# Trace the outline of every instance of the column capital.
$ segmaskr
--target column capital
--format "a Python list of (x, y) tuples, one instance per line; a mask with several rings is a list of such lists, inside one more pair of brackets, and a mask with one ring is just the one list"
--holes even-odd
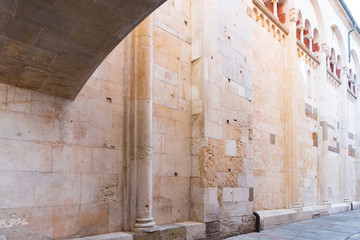
[(298, 18), (298, 10), (295, 8), (291, 8), (289, 11), (289, 18), (290, 22), (297, 22)]
[(345, 67), (342, 67), (342, 74), (343, 74), (347, 76), (348, 76), (349, 70), (350, 70), (347, 66), (343, 66)]
[(323, 53), (327, 53), (329, 51), (329, 47), (327, 43), (324, 43), (320, 44), (320, 51)]
[(279, 0), (271, 0), (272, 3), (278, 3)]

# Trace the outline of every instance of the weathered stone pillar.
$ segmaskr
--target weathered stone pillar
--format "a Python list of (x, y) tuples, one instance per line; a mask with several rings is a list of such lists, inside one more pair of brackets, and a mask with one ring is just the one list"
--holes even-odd
[[(297, 18), (292, 17), (287, 25), (290, 31), (287, 40), (288, 42), (287, 47), (287, 64), (285, 82), (286, 87), (287, 117), (285, 137), (286, 143), (285, 155), (286, 159), (286, 180), (288, 192), (287, 204), (289, 208), (300, 208), (302, 203), (301, 198), (301, 185), (298, 166), (299, 160), (299, 129), (300, 125), (299, 121), (300, 117), (300, 87), (299, 85), (301, 82), (298, 78), (297, 74), (300, 64), (296, 49), (297, 48), (296, 41), (296, 24)], [(290, 12), (296, 9), (291, 9), (289, 13), (291, 17), (297, 15)], [(291, 5), (289, 1), (289, 7), (293, 6), (293, 0)]]
[(346, 180), (347, 176), (347, 171), (346, 173), (347, 168), (348, 144), (348, 132), (349, 122), (348, 118), (349, 116), (348, 112), (347, 95), (347, 75), (349, 70), (346, 66), (342, 68), (342, 73), (340, 77), (342, 82), (342, 84), (339, 89), (340, 93), (339, 94), (340, 99), (339, 103), (340, 127), (340, 153), (339, 151), (340, 157), (340, 171), (341, 169), (340, 176), (340, 202), (345, 201), (349, 201), (351, 197), (350, 194), (350, 190)]
[(299, 28), (300, 32), (300, 40), (303, 44), (304, 42), (304, 28), (302, 27)]
[(326, 205), (329, 203), (328, 194), (328, 189), (327, 166), (328, 144), (328, 126), (327, 121), (328, 111), (327, 113), (328, 108), (327, 104), (328, 100), (327, 81), (327, 64), (326, 59), (327, 57), (328, 47), (326, 43), (320, 45), (320, 57), (321, 63), (318, 69), (317, 74), (317, 79), (319, 79), (319, 84), (318, 88), (319, 90), (319, 110), (320, 132), (319, 136), (320, 138), (318, 161), (318, 179), (319, 193), (318, 204), (322, 204)]
[(309, 39), (309, 49), (312, 53), (313, 51), (313, 38), (311, 37), (307, 38)]
[(277, 12), (278, 9), (277, 8), (278, 0), (272, 0), (273, 6), (273, 14), (277, 19), (278, 17), (278, 10)]
[(152, 103), (153, 75), (153, 18), (151, 14), (136, 28), (135, 35), (135, 78), (136, 84), (135, 99), (135, 130), (135, 159), (137, 182), (137, 214), (135, 228), (145, 228), (154, 227), (155, 225), (152, 214), (153, 182), (152, 157), (153, 159), (152, 122), (152, 114), (153, 116)]

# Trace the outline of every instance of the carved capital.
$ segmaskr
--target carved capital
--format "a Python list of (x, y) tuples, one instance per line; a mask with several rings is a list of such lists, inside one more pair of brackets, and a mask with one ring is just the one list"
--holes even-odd
[(349, 68), (346, 66), (342, 68), (342, 73), (346, 75), (348, 75), (349, 71)]
[(277, 0), (271, 0), (272, 3), (277, 3), (279, 1)]
[(320, 45), (320, 51), (323, 53), (327, 53), (329, 51), (329, 47), (328, 47), (327, 43), (324, 43)]
[(289, 16), (290, 22), (297, 22), (298, 18), (298, 13), (297, 9), (293, 8), (289, 10)]

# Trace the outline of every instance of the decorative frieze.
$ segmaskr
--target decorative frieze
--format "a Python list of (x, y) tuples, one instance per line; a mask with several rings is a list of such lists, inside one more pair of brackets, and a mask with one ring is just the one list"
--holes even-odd
[(330, 84), (336, 88), (338, 88), (342, 83), (340, 79), (333, 73), (328, 69), (327, 72), (327, 79)]
[(350, 89), (348, 87), (347, 92), (348, 98), (353, 101), (354, 101), (358, 98), (357, 97), (354, 92)]
[(279, 41), (285, 43), (286, 37), (289, 33), (289, 31), (272, 12), (258, 0), (253, 0), (253, 2), (255, 6), (253, 9), (255, 16), (256, 21), (258, 22), (260, 21), (263, 27), (266, 27), (267, 31), (272, 33), (273, 37), (277, 37)]
[(297, 43), (298, 49), (297, 47), (298, 57), (303, 59), (304, 60), (306, 64), (308, 64), (311, 68), (316, 69), (318, 65), (320, 65), (321, 62), (320, 61), (303, 43), (297, 39)]

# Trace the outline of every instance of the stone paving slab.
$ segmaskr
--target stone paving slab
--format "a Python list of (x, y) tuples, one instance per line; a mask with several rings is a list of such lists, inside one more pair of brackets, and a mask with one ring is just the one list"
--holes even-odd
[(229, 238), (226, 240), (253, 240), (257, 239), (266, 240), (275, 240), (279, 239), (286, 240), (347, 240), (360, 240), (360, 210), (355, 210), (314, 219), (304, 221), (283, 226), (276, 228), (265, 230), (259, 233), (253, 233)]

